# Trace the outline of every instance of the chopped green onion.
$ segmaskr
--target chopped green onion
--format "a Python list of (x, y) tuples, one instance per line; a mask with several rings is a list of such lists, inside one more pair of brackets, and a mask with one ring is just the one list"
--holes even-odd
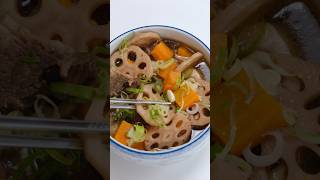
[(161, 105), (157, 104), (153, 104), (155, 105), (149, 105), (149, 114), (150, 118), (156, 122), (160, 127), (165, 125), (164, 124), (163, 119), (164, 111)]
[(147, 84), (152, 82), (150, 78), (149, 80), (145, 74), (140, 74), (138, 75), (139, 81), (143, 84)]
[(49, 85), (49, 88), (51, 92), (59, 94), (62, 94), (87, 100), (92, 100), (92, 99), (96, 93), (96, 89), (92, 87), (81, 85), (68, 83), (62, 82), (54, 82)]
[(129, 138), (130, 138), (128, 142), (129, 147), (130, 146), (135, 143), (142, 142), (145, 140), (146, 130), (143, 125), (135, 125), (128, 131), (127, 136)]
[(126, 38), (124, 38), (121, 42), (119, 46), (119, 51), (121, 52), (128, 47), (128, 41), (130, 41)]
[(138, 88), (128, 87), (130, 88), (126, 88), (126, 92), (134, 94), (138, 94), (143, 92), (143, 88), (142, 87)]

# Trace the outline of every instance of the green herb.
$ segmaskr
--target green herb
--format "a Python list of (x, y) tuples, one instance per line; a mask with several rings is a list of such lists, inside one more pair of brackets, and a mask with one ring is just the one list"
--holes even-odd
[(27, 56), (22, 56), (20, 59), (20, 60), (22, 63), (31, 64), (36, 64), (40, 63), (40, 60), (37, 56), (33, 55), (29, 55)]
[(143, 93), (143, 88), (142, 87), (138, 88), (128, 87), (130, 88), (126, 88), (126, 92), (130, 93), (135, 94)]
[(49, 90), (54, 93), (67, 95), (69, 96), (76, 97), (82, 99), (88, 100), (92, 100), (92, 99), (96, 93), (96, 88), (91, 87), (82, 85), (68, 83), (62, 82), (54, 82), (49, 85)]
[(113, 119), (116, 121), (126, 120), (130, 121), (134, 120), (135, 116), (136, 116), (136, 112), (135, 110), (123, 109), (117, 109), (115, 113), (113, 115)]

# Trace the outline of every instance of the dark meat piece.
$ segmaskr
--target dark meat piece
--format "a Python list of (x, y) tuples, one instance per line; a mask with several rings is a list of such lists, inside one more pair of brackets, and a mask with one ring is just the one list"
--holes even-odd
[(110, 95), (113, 96), (118, 96), (119, 94), (123, 89), (126, 84), (129, 84), (129, 78), (128, 78), (121, 74), (111, 69), (110, 72)]

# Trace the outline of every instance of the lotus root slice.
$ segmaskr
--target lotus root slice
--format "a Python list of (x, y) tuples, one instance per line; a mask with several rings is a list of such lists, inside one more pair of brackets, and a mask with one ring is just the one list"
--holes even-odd
[(163, 149), (168, 149), (169, 147), (173, 147), (181, 145), (185, 143), (190, 139), (192, 131), (191, 126), (191, 124), (187, 117), (188, 116), (184, 113), (177, 113), (171, 122), (167, 126), (163, 127), (152, 127), (148, 129), (146, 136), (145, 142), (145, 146), (146, 150)]
[(127, 76), (129, 76), (133, 79), (137, 78), (141, 75), (146, 75), (147, 78), (151, 78), (153, 74), (153, 70), (150, 57), (139, 47), (137, 46), (129, 46), (129, 47), (122, 50), (116, 51), (111, 57), (111, 68), (118, 72)]
[[(144, 86), (143, 93), (138, 94), (137, 99), (138, 100), (143, 100), (146, 98), (150, 99), (151, 100), (161, 100), (161, 95), (154, 90), (153, 89), (153, 85), (151, 84), (149, 84)], [(149, 106), (147, 105), (137, 105), (136, 108), (139, 115), (143, 118), (145, 122), (152, 126), (159, 126), (159, 124), (158, 124), (153, 120), (152, 119), (149, 114)], [(164, 124), (168, 124), (172, 119), (174, 117), (176, 108), (174, 107), (176, 106), (172, 105), (167, 109), (169, 109), (163, 118)]]

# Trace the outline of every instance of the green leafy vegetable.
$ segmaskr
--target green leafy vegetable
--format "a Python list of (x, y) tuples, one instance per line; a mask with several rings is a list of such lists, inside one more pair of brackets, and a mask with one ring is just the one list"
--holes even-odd
[(135, 116), (136, 116), (136, 112), (135, 110), (127, 109), (117, 109), (115, 113), (113, 115), (113, 119), (116, 121), (126, 120), (130, 121), (134, 120)]
[(143, 88), (142, 87), (138, 88), (128, 87), (130, 88), (126, 88), (126, 92), (129, 93), (136, 94), (143, 93)]
[(75, 84), (68, 83), (62, 82), (55, 82), (50, 84), (49, 88), (51, 92), (59, 94), (62, 94), (87, 100), (92, 100), (92, 99), (96, 93), (96, 88)]

